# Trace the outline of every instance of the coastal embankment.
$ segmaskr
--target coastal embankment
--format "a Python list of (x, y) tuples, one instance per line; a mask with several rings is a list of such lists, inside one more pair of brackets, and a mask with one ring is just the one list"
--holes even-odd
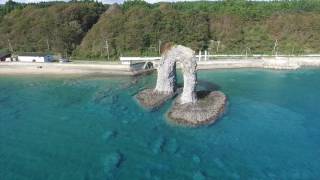
[[(0, 74), (102, 74), (125, 75), (137, 75), (150, 71), (154, 69), (144, 69), (143, 63), (129, 64), (122, 64), (119, 62), (98, 62), (80, 61), (75, 62), (67, 63), (33, 63), (11, 62), (0, 62)], [(223, 69), (246, 68), (262, 68), (267, 69), (288, 70), (292, 70), (297, 69), (303, 67), (320, 67), (320, 57), (305, 57), (294, 56), (290, 57), (274, 57), (252, 58), (239, 59), (233, 58), (221, 59), (217, 59), (205, 61), (197, 61), (197, 70), (214, 69)], [(156, 61), (155, 63), (153, 67), (157, 67)], [(179, 69), (179, 63), (178, 66)]]
[(295, 56), (297, 57), (291, 56), (293, 57), (270, 57), (256, 58), (236, 59), (232, 58), (224, 59), (219, 59), (208, 61), (199, 61), (197, 62), (198, 66), (196, 67), (199, 69), (218, 69), (241, 68), (256, 68), (273, 69), (284, 70), (297, 69), (303, 67), (320, 67), (320, 57), (303, 57)]
[(137, 75), (151, 70), (144, 70), (140, 68), (133, 65), (126, 65), (118, 63), (90, 63), (86, 62), (80, 63), (79, 62), (75, 63), (33, 63), (11, 62), (0, 62), (0, 74), (101, 74), (128, 75)]

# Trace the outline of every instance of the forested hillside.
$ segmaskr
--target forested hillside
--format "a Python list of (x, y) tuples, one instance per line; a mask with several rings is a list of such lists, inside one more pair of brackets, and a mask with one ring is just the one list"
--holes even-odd
[(192, 47), (195, 50), (207, 50), (211, 53), (225, 53), (240, 54), (246, 52), (250, 54), (257, 53), (271, 54), (277, 40), (277, 52), (285, 54), (295, 54), (320, 53), (320, 0), (300, 0), (265, 2), (237, 0), (230, 0), (214, 2), (203, 1), (197, 2), (162, 3), (151, 4), (138, 0), (125, 2), (124, 4), (108, 6), (93, 2), (47, 3), (28, 5), (21, 5), (17, 8), (5, 13), (0, 23), (0, 49), (6, 48), (15, 51), (49, 51), (62, 54), (69, 54), (82, 59), (104, 59), (109, 55), (112, 59), (122, 55), (126, 56), (133, 55), (137, 56), (146, 55), (158, 55), (159, 44), (170, 41)]
[(68, 3), (58, 2), (53, 2), (49, 3), (44, 3), (24, 5), (13, 8), (2, 19), (0, 23), (0, 50), (5, 48), (11, 51), (20, 52), (43, 52), (48, 51), (64, 55), (67, 54), (71, 54), (76, 47), (80, 44), (82, 39), (86, 33), (97, 21), (101, 13), (105, 12), (106, 6), (99, 3), (91, 2), (72, 2)]
[(257, 2), (238, 1), (208, 2), (190, 2), (168, 3), (149, 4), (142, 1), (132, 1), (124, 3), (122, 6), (114, 6), (103, 15), (98, 22), (88, 33), (75, 53), (77, 56), (95, 58), (104, 57), (107, 55), (106, 46), (108, 45), (110, 56), (129, 55), (157, 55), (159, 44), (167, 41), (171, 41), (191, 47), (196, 50), (208, 50), (212, 53), (235, 53), (239, 54), (247, 52), (250, 53), (262, 53), (271, 54), (276, 40), (279, 53), (293, 54), (310, 53), (320, 53), (320, 1), (305, 1)]

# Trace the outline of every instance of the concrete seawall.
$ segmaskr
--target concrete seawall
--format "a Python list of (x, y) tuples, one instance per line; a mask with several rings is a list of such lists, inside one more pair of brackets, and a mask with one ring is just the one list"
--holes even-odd
[(301, 67), (319, 67), (320, 65), (320, 57), (277, 57), (279, 58), (275, 58), (247, 59), (218, 59), (210, 61), (199, 61), (198, 64), (198, 69), (214, 69), (227, 68), (225, 69), (234, 68), (257, 68), (278, 69), (297, 69)]
[[(0, 74), (87, 74), (98, 73), (103, 74), (126, 75), (136, 75), (150, 71), (153, 69), (145, 70), (143, 68), (143, 63), (130, 64), (110, 63), (88, 63), (84, 62), (78, 63), (33, 63), (11, 62), (0, 62)], [(256, 58), (238, 59), (234, 58), (222, 59), (218, 59), (207, 61), (197, 61), (197, 70), (208, 69), (222, 69), (245, 68), (255, 68), (278, 69), (297, 69), (303, 67), (320, 67), (320, 57), (281, 57), (271, 58), (266, 57), (262, 58)], [(157, 67), (156, 63), (153, 67)], [(179, 69), (179, 63), (178, 66)]]

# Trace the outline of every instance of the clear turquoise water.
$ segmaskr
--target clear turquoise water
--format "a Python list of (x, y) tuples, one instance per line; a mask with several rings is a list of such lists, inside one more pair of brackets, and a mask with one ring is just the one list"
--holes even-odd
[(0, 180), (22, 179), (39, 180), (68, 180), (143, 179), (193, 179), (197, 180), (208, 179), (318, 179), (320, 175), (320, 91), (320, 69), (305, 69), (296, 71), (243, 70), (220, 70), (199, 72), (199, 88), (220, 89), (229, 96), (229, 109), (225, 116), (212, 126), (194, 129), (174, 127), (165, 122), (164, 114), (170, 106), (170, 101), (157, 112), (147, 112), (138, 106), (132, 97), (141, 88), (154, 86), (155, 74), (136, 78), (92, 76), (55, 77), (35, 76), (0, 76)]

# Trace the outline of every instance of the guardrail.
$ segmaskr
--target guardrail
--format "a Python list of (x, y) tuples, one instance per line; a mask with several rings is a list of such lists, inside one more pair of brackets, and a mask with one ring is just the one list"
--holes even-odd
[(129, 65), (133, 63), (144, 62), (152, 61), (156, 61), (160, 60), (161, 57), (120, 57), (120, 60), (122, 64), (129, 64)]
[[(200, 54), (195, 56), (197, 59), (197, 61), (206, 61), (211, 60), (215, 58), (222, 58), (220, 59), (227, 58), (233, 58), (237, 59), (248, 58), (252, 57), (255, 58), (269, 57), (271, 58), (290, 57), (320, 57), (320, 54), (299, 55), (284, 55), (286, 54), (280, 55), (273, 55), (255, 54), (249, 56), (247, 55), (224, 55), (220, 54), (212, 55), (207, 54), (201, 55)], [(162, 58), (160, 57), (120, 57), (120, 60), (122, 64), (125, 64), (130, 65), (135, 63), (144, 62), (153, 62), (158, 61)]]

